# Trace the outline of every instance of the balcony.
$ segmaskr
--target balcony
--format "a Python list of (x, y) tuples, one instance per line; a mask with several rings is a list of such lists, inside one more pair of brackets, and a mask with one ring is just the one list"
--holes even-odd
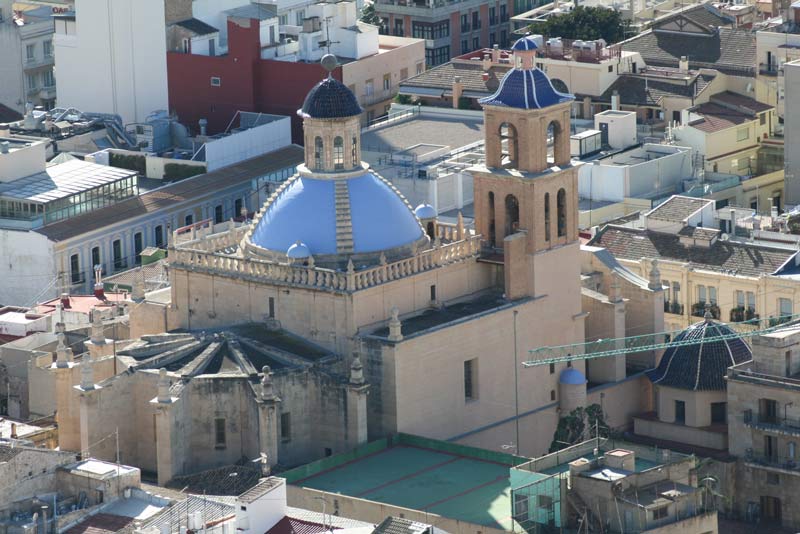
[(113, 263), (114, 271), (117, 272), (128, 269), (128, 262), (127, 258), (119, 258), (113, 261)]
[(711, 304), (704, 302), (700, 302), (692, 305), (691, 315), (697, 317), (704, 317), (706, 311), (709, 311), (714, 319), (718, 320), (720, 317), (720, 308), (715, 304)]
[(783, 76), (783, 68), (775, 64), (771, 63), (759, 63), (759, 74), (766, 76)]
[(797, 375), (789, 376), (784, 376), (753, 371), (754, 366), (758, 370), (757, 362), (750, 361), (729, 367), (727, 375), (729, 381), (731, 380), (753, 384), (759, 386), (769, 386), (794, 391), (800, 391), (800, 380)]
[(471, 31), (471, 27), (470, 24), (462, 24), (461, 27), (461, 33), (467, 33)]
[(737, 307), (731, 309), (730, 314), (730, 322), (739, 322), (748, 321), (757, 322), (759, 319), (759, 315), (756, 313), (754, 308)]
[(678, 315), (684, 315), (684, 306), (676, 301), (664, 301), (664, 312), (673, 314)]
[(390, 88), (391, 89), (387, 89), (378, 91), (374, 91), (371, 93), (362, 95), (361, 98), (361, 102), (360, 102), (362, 106), (370, 106), (391, 99), (396, 95), (396, 91)]
[(788, 417), (763, 417), (758, 414), (754, 414), (752, 410), (743, 410), (742, 417), (745, 426), (763, 431), (785, 435), (800, 436), (800, 419)]
[(800, 474), (800, 464), (797, 459), (775, 455), (769, 455), (759, 454), (749, 450), (745, 456), (745, 462), (752, 465), (756, 465), (764, 467), (776, 469), (794, 474)]
[(24, 63), (24, 70), (28, 71), (36, 69), (43, 67), (52, 66), (54, 63), (54, 55), (49, 56), (35, 57), (31, 58), (27, 58)]
[(768, 323), (770, 327), (778, 326), (782, 324), (786, 323), (792, 320), (792, 315), (780, 315), (776, 316), (769, 317)]

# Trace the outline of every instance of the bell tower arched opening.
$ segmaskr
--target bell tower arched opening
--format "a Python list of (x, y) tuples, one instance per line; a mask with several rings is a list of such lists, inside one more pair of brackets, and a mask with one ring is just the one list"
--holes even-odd
[(557, 194), (557, 229), (558, 237), (562, 237), (566, 236), (567, 232), (566, 198), (566, 191), (562, 187)]
[(496, 246), (496, 233), (495, 210), (495, 196), (493, 192), (488, 192), (488, 240), (491, 247)]
[(518, 136), (516, 128), (512, 124), (503, 122), (500, 126), (499, 132), (500, 148), (501, 165), (513, 168), (517, 168), (518, 164)]
[(559, 120), (552, 120), (548, 125), (546, 133), (547, 151), (547, 156), (548, 162), (552, 159), (553, 164), (561, 166), (569, 163), (570, 158), (569, 151), (569, 144), (568, 133), (562, 126)]
[(514, 233), (519, 229), (519, 204), (516, 196), (510, 194), (505, 197), (505, 237)]

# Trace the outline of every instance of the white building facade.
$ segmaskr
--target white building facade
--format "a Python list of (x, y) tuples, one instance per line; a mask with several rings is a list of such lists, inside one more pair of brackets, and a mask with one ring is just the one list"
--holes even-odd
[(57, 94), (59, 105), (88, 111), (119, 114), (125, 123), (143, 122), (152, 111), (168, 109), (165, 19), (163, 0), (106, 0), (100, 1), (76, 0), (75, 13), (56, 17), (54, 47), (60, 82)]

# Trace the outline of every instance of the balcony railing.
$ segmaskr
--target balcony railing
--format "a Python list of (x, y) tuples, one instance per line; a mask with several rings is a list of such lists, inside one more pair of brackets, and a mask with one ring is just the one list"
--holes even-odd
[(471, 27), (470, 24), (462, 24), (461, 27), (461, 33), (466, 33), (471, 31)]
[(664, 313), (671, 313), (677, 315), (683, 315), (684, 311), (684, 306), (676, 301), (664, 301)]
[(771, 416), (754, 413), (753, 410), (743, 410), (742, 415), (744, 424), (752, 428), (756, 428), (761, 430), (800, 435), (800, 419), (789, 417)]
[(720, 310), (719, 306), (715, 304), (711, 304), (704, 302), (700, 302), (692, 305), (691, 315), (698, 317), (704, 317), (707, 309), (710, 312), (713, 318), (718, 320), (720, 317)]
[(27, 70), (44, 66), (53, 65), (54, 63), (54, 58), (53, 54), (48, 56), (36, 57), (30, 58), (26, 58), (24, 65), (24, 69)]
[(749, 463), (795, 472), (800, 474), (800, 462), (798, 459), (777, 455), (766, 455), (762, 453), (757, 453), (748, 451), (745, 457), (745, 461)]
[(731, 309), (730, 314), (730, 321), (733, 322), (751, 321), (756, 322), (761, 317), (756, 312), (754, 308), (746, 307), (737, 307)]
[(114, 260), (113, 264), (115, 272), (129, 268), (128, 267), (128, 262), (127, 258), (121, 258)]
[(759, 63), (759, 74), (763, 75), (772, 76), (777, 76), (782, 75), (783, 69), (776, 64), (768, 63)]
[(368, 106), (385, 101), (394, 97), (397, 92), (391, 89), (387, 89), (378, 91), (374, 91), (368, 94), (361, 95), (361, 104), (364, 106)]

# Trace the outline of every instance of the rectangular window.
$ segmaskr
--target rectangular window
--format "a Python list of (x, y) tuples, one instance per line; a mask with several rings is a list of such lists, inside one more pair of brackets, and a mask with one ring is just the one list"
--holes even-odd
[(404, 36), (404, 24), (403, 19), (395, 19), (395, 23), (394, 34), (396, 36)]
[(702, 304), (707, 303), (706, 287), (702, 285), (698, 285), (698, 302)]
[(778, 415), (778, 405), (777, 401), (771, 399), (761, 398), (759, 401), (759, 422), (764, 423), (777, 423)]
[(34, 60), (35, 58), (35, 42), (34, 44), (30, 44), (26, 45), (26, 58), (29, 62)]
[(473, 45), (473, 50), (477, 50), (480, 46), (479, 37), (474, 37), (473, 40), (472, 47)]
[(736, 301), (736, 306), (742, 308), (744, 308), (745, 304), (745, 295), (743, 291), (739, 290), (738, 289), (735, 293)]
[(28, 87), (31, 91), (37, 89), (38, 85), (38, 76), (35, 74), (26, 74), (26, 79)]
[(464, 361), (464, 393), (465, 401), (477, 400), (477, 359), (470, 360)]
[(188, 226), (193, 224), (193, 215), (190, 214), (185, 216), (184, 223), (185, 226)]
[(287, 442), (291, 440), (291, 424), (290, 413), (286, 412), (281, 414), (280, 423), (280, 432), (282, 442)]
[(226, 427), (224, 418), (215, 418), (215, 446), (219, 448), (226, 446)]
[(271, 319), (275, 318), (275, 301), (274, 297), (269, 297), (268, 300), (268, 317)]
[(140, 255), (143, 250), (143, 235), (140, 231), (134, 234), (134, 254), (135, 256), (134, 260), (137, 265), (141, 264), (141, 259)]
[(749, 290), (746, 294), (747, 302), (747, 307), (752, 310), (755, 310), (756, 307), (755, 296), (754, 292), (749, 292)]
[(767, 114), (766, 112), (759, 114), (759, 124), (763, 126), (764, 125), (766, 124)]
[(215, 224), (218, 224), (223, 222), (223, 206), (221, 205), (216, 205), (214, 211), (214, 218)]
[(674, 400), (675, 412), (675, 424), (685, 424), (685, 401)]
[[(52, 57), (53, 53), (53, 44), (51, 40), (48, 40), (43, 42), (43, 54), (45, 58), (49, 58)], [(767, 114), (761, 114), (764, 116)], [(764, 124), (763, 121), (762, 124)]]
[(725, 424), (727, 421), (727, 413), (726, 409), (727, 403), (725, 402), (719, 402), (715, 403), (711, 403), (711, 422), (714, 423)]
[(780, 316), (791, 316), (793, 312), (792, 309), (792, 301), (787, 298), (779, 298), (779, 312)]
[(437, 294), (436, 293), (436, 285), (434, 284), (432, 285), (430, 285), (430, 300), (432, 301), (436, 301)]
[(550, 363), (549, 366), (549, 374), (553, 375), (555, 372), (555, 365), (554, 363)]
[(522, 521), (528, 520), (529, 510), (529, 496), (521, 492), (514, 492), (514, 517)]
[(464, 54), (468, 52), (469, 52), (469, 47), (468, 40), (465, 39), (461, 41), (461, 53)]
[(481, 25), (479, 17), (479, 12), (477, 11), (473, 11), (472, 14), (472, 29), (475, 30), (480, 29)]
[(470, 30), (468, 19), (468, 15), (466, 14), (461, 14), (461, 31), (462, 33), (469, 32)]
[(221, 78), (219, 77), (211, 77), (210, 79), (210, 83), (212, 87), (220, 87), (221, 85)]
[(121, 241), (118, 239), (113, 241), (112, 247), (114, 267), (116, 271), (116, 269), (120, 269), (124, 267), (124, 259), (122, 253)]
[(737, 137), (737, 141), (743, 141), (749, 139), (749, 127), (745, 127), (743, 128), (739, 128), (736, 133)]
[(390, 90), (391, 86), (391, 74), (385, 74), (383, 78), (383, 90), (386, 91)]
[(655, 508), (652, 512), (653, 516), (653, 520), (658, 520), (666, 518), (668, 515), (668, 506), (663, 506), (661, 507)]
[(717, 288), (715, 287), (709, 286), (708, 289), (709, 296), (709, 300), (710, 304), (715, 305), (717, 304)]
[(80, 278), (79, 257), (76, 253), (70, 257), (70, 273), (72, 284), (76, 284), (80, 283)]
[(164, 246), (163, 231), (163, 226), (160, 225), (155, 227), (154, 232), (154, 240), (155, 246), (160, 248)]
[(92, 269), (100, 268), (102, 269), (100, 253), (100, 247), (94, 247), (91, 249), (92, 265)]
[[(490, 8), (489, 6), (489, 22), (490, 26), (493, 26), (497, 24), (496, 8), (495, 6), (491, 6)], [(493, 42), (488, 43), (491, 45), (496, 44)]]
[(42, 73), (42, 86), (47, 88), (55, 86), (55, 80), (53, 70), (47, 70)]

